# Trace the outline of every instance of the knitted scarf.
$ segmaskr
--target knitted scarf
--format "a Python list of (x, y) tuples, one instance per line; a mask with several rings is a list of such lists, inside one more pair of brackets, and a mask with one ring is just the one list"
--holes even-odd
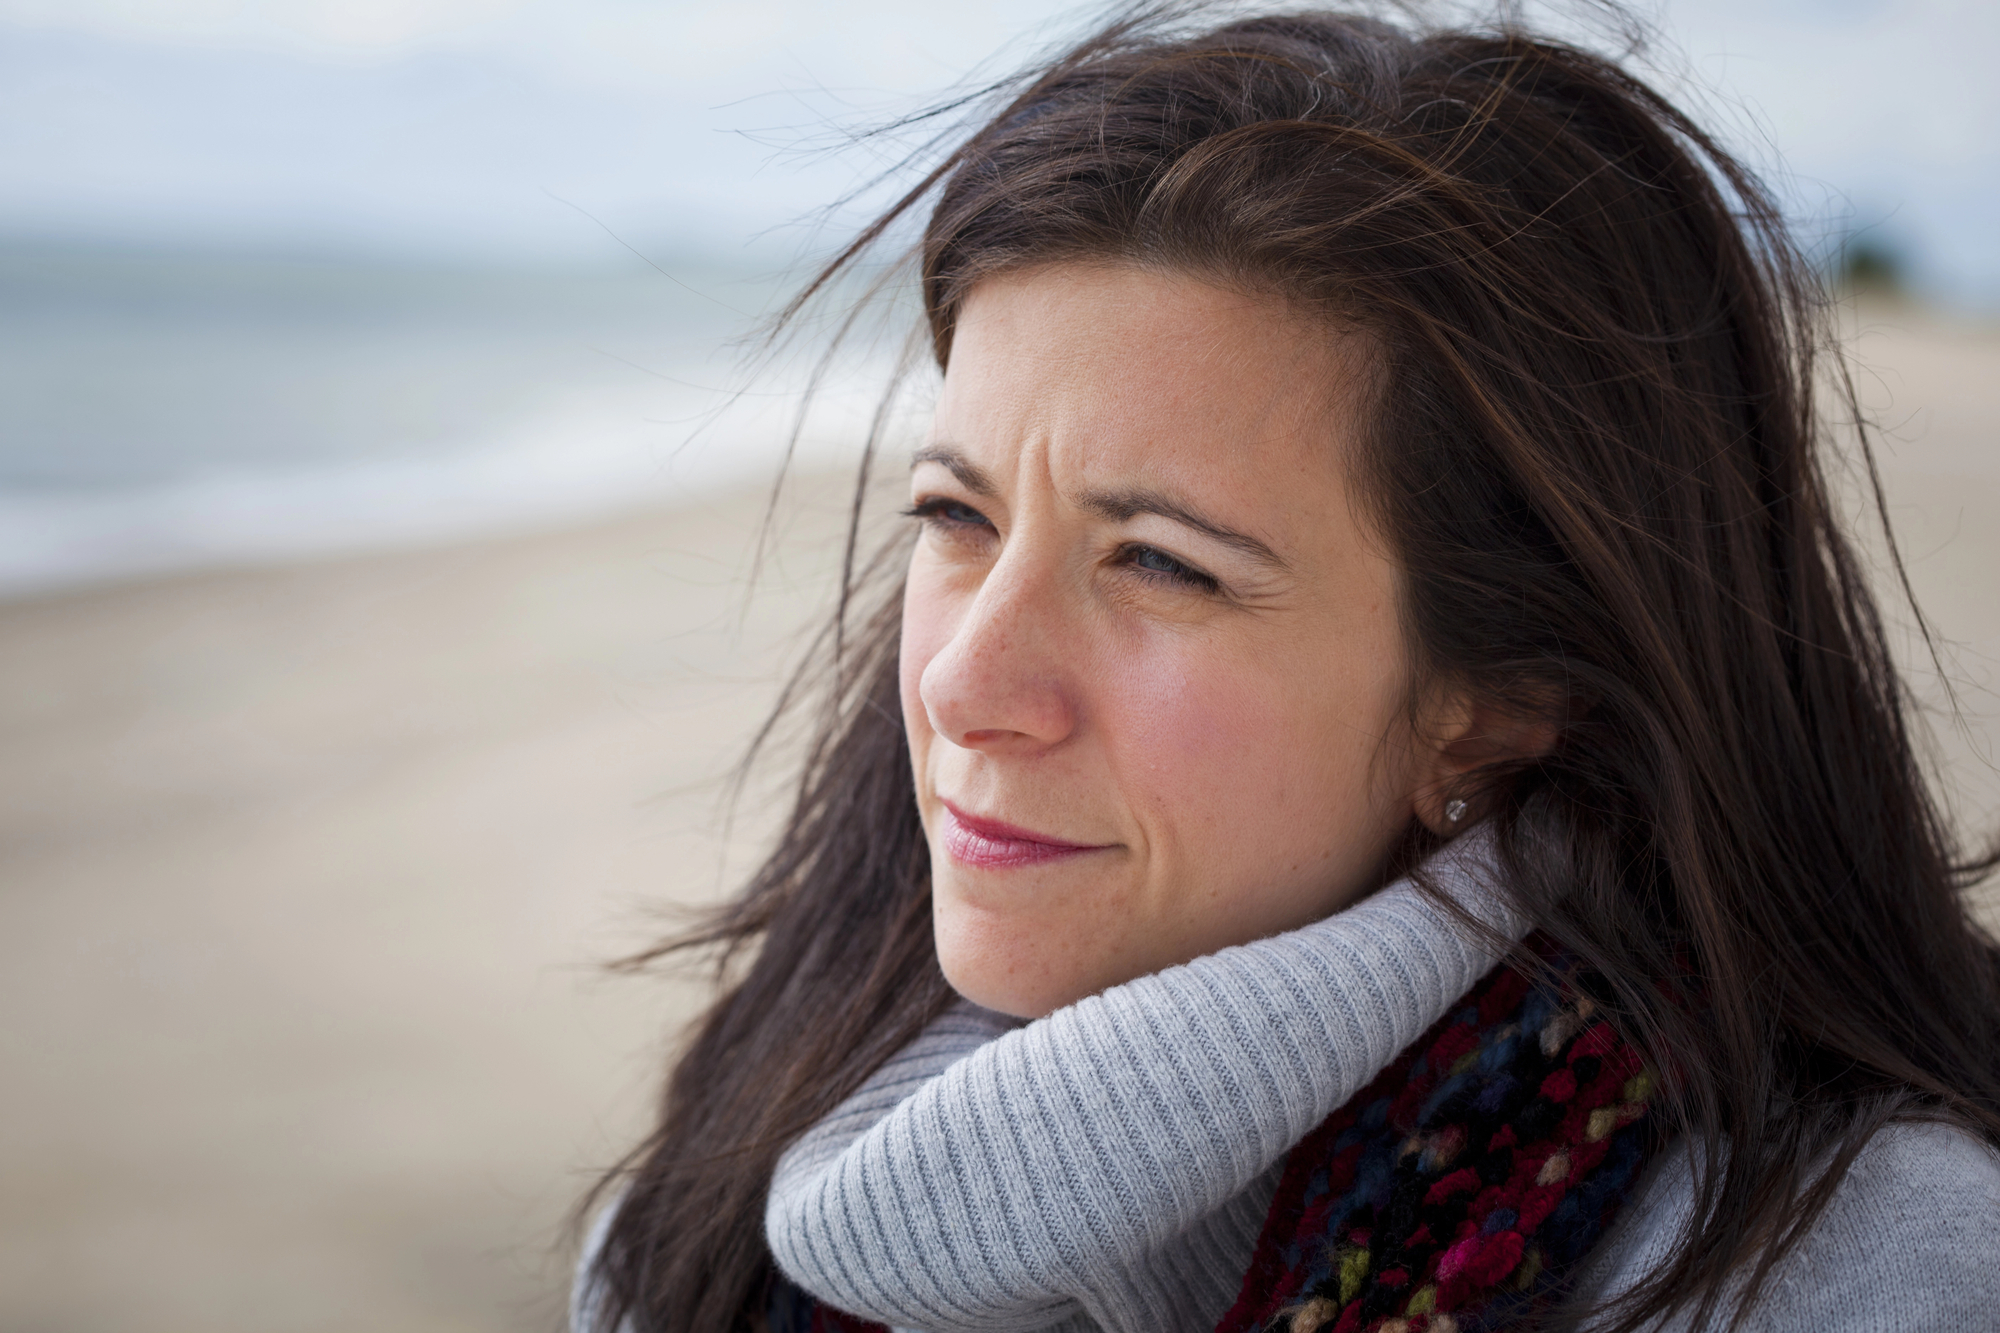
[[(1373, 1081), (1291, 1150), (1238, 1297), (1216, 1333), (1478, 1333), (1501, 1329), (1560, 1291), (1629, 1193), (1659, 1138), (1646, 1110), (1658, 1082), (1641, 1058), (1572, 986), (1549, 990), (1504, 964), (1495, 969)], [(780, 1280), (767, 1310), (772, 1333), (880, 1333), (880, 1326), (840, 1313)], [(1575, 971), (1539, 932), (1526, 943), (1558, 977)]]
[[(1505, 1327), (1562, 1288), (1627, 1196), (1660, 1137), (1646, 1113), (1658, 1081), (1639, 1056), (1574, 988), (1551, 992), (1503, 964), (1381, 1074), (1291, 1151), (1239, 1297), (1216, 1333), (1243, 1333), (1274, 1327), (1288, 1333), (1468, 1333)], [(1526, 943), (1559, 977), (1575, 971), (1539, 932)]]

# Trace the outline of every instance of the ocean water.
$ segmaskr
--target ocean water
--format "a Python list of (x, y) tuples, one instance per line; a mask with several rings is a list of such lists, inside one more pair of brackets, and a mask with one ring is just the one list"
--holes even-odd
[[(784, 289), (780, 277), (700, 261), (588, 271), (474, 269), (228, 254), (173, 254), (20, 244), (0, 248), (0, 596), (196, 567), (305, 557), (559, 523), (775, 473), (796, 397), (784, 372), (753, 378), (741, 342)], [(857, 377), (841, 381), (833, 411), (808, 444), (831, 449), (852, 428), (866, 390)]]

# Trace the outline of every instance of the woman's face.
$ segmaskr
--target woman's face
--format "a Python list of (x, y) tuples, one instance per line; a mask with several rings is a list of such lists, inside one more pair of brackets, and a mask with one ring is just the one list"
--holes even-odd
[(1406, 728), (1407, 661), (1398, 619), (1398, 571), (1365, 520), (1342, 467), (1360, 431), (1366, 347), (1271, 302), (1140, 267), (1068, 264), (994, 277), (975, 288), (963, 308), (932, 433), (912, 468), (912, 499), (924, 527), (910, 564), (902, 630), (901, 695), (918, 797), (932, 857), (936, 944), (946, 977), (971, 1001), (1018, 1016), (1037, 1016), (1131, 977), (1325, 917), (1375, 884), (1428, 772)]

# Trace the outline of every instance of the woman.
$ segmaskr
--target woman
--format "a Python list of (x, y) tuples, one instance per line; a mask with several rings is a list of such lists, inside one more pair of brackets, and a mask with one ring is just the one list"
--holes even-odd
[(589, 1328), (1296, 1329), (1993, 1326), (2000, 1191), (2000, 972), (1961, 895), (1993, 862), (1961, 860), (1914, 756), (1901, 685), (1823, 475), (1812, 286), (1759, 185), (1668, 103), (1603, 59), (1511, 30), (1423, 32), (1317, 13), (1198, 26), (1172, 14), (1121, 22), (1048, 66), (833, 268), (936, 193), (920, 252), (925, 314), (944, 389), (910, 476), (915, 534), (898, 587), (864, 628), (836, 632), (830, 711), (778, 850), (701, 941), (755, 953), (701, 1024), (586, 1256), (577, 1320)]

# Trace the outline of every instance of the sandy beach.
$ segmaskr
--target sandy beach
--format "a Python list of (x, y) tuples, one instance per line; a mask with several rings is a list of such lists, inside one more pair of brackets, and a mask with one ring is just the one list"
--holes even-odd
[[(754, 852), (771, 810), (751, 800), (731, 832), (719, 822), (722, 782), (829, 589), (844, 480), (806, 480), (775, 559), (753, 591), (746, 568), (764, 496), (745, 493), (554, 533), (288, 567), (208, 573), (0, 605), (0, 1042), (8, 1109), (0, 1119), (0, 1328), (71, 1333), (545, 1333), (559, 1327), (567, 1274), (562, 1223), (582, 1189), (639, 1134), (667, 1044), (702, 992), (696, 983), (607, 977), (599, 966), (655, 934), (659, 909), (722, 892)], [(1916, 593), (1943, 638), (1963, 720), (1940, 728), (1940, 753), (1962, 814), (1986, 830), (2000, 815), (2000, 329), (1881, 305), (1856, 321), (1864, 396), (1892, 433), (1882, 462)], [(1941, 685), (1920, 662), (1918, 694), (1936, 708)]]
[[(659, 905), (714, 893), (731, 861), (718, 819), (724, 774), (767, 705), (798, 628), (821, 602), (834, 507), (807, 505), (752, 596), (745, 559), (764, 497), (746, 496), (542, 537), (285, 569), (217, 573), (0, 609), (0, 814), (6, 885), (0, 963), (9, 1112), (0, 1118), (0, 1328), (58, 1330), (548, 1330), (560, 1324), (562, 1218), (588, 1179), (637, 1138), (667, 1040), (690, 1008), (690, 987), (605, 978), (598, 965), (651, 937)], [(736, 847), (755, 843), (762, 811), (746, 807)], [(843, 483), (803, 488), (830, 501)]]

